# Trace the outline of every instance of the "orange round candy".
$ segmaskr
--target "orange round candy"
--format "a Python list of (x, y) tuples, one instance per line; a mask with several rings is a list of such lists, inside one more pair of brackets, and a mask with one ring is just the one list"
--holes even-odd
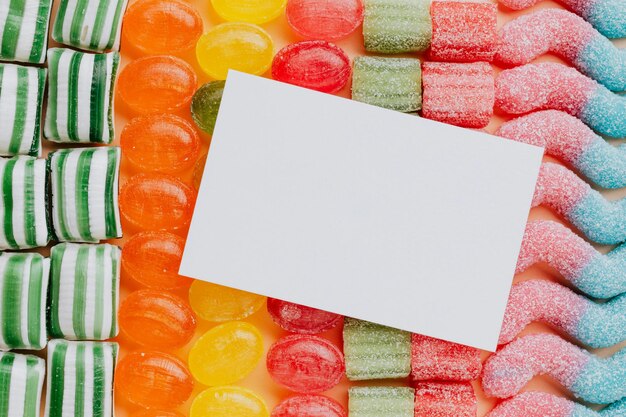
[(193, 378), (184, 363), (172, 355), (153, 351), (151, 352), (137, 352), (129, 354), (120, 361), (116, 368), (115, 381), (115, 387), (116, 393), (132, 403), (146, 408), (173, 409), (185, 402), (191, 395), (194, 385)]
[(130, 417), (185, 417), (180, 413), (175, 411), (157, 410), (149, 409), (136, 412), (130, 415)]
[(124, 40), (146, 54), (158, 54), (169, 53), (174, 54), (185, 51), (193, 47), (203, 30), (203, 21), (197, 10), (187, 3), (179, 0), (140, 0), (130, 6), (124, 16), (124, 23), (122, 27), (122, 32)]
[(196, 89), (197, 82), (196, 75), (191, 66), (181, 59), (171, 56), (160, 55), (141, 58), (131, 62), (121, 71), (117, 85), (117, 89), (122, 100), (133, 111), (144, 114), (151, 113), (162, 113), (176, 110), (188, 105)]
[(131, 293), (122, 303), (118, 314), (119, 324), (126, 335), (134, 341), (142, 345), (160, 349), (174, 348), (183, 346), (190, 341), (194, 334), (196, 326), (195, 315), (185, 301), (175, 295), (160, 291), (150, 290), (142, 290)]
[(161, 174), (140, 174), (133, 177), (124, 185), (119, 196), (119, 207), (123, 219), (131, 225), (141, 230), (178, 230), (188, 225), (192, 216), (195, 200), (195, 191), (190, 187), (174, 177)]
[(143, 232), (135, 235), (125, 243), (122, 252), (121, 270), (124, 275), (128, 276), (137, 282), (148, 287), (158, 289), (171, 289), (189, 286), (193, 280), (186, 277), (180, 276), (178, 272), (185, 244), (184, 239), (176, 235), (165, 232)]
[(196, 189), (199, 190), (201, 183), (202, 178), (204, 171), (205, 166), (206, 164), (207, 156), (205, 153), (205, 155), (199, 158), (196, 163), (194, 167), (193, 174), (193, 184)]

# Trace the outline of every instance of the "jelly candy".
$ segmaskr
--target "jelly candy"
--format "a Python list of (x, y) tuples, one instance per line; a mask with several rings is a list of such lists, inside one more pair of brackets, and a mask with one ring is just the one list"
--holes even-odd
[(226, 385), (236, 382), (242, 379), (255, 369), (263, 354), (263, 342), (261, 334), (256, 327), (248, 323), (235, 321), (219, 325), (205, 333), (191, 348), (188, 361), (191, 371), (196, 379), (203, 384), (211, 386)]
[(162, 291), (148, 290), (141, 290), (132, 293), (126, 297), (119, 310), (119, 322), (122, 329), (133, 341), (142, 345), (159, 349), (175, 348), (183, 346), (190, 341), (194, 334), (196, 327), (196, 321), (195, 316), (185, 301), (174, 295)]
[(265, 297), (251, 293), (202, 281), (194, 281), (189, 291), (189, 300), (192, 308), (200, 318), (213, 322), (222, 322), (245, 319), (259, 310), (265, 301)]
[(244, 388), (231, 386), (229, 387), (220, 387), (207, 389), (199, 394), (195, 399), (191, 407), (190, 417), (268, 417), (269, 413), (263, 399), (253, 392)]
[(225, 84), (225, 81), (220, 80), (211, 82), (205, 84), (196, 91), (192, 99), (191, 108), (191, 113), (194, 121), (199, 128), (210, 135), (213, 134)]
[(121, 190), (119, 198), (121, 213), (126, 222), (141, 230), (178, 230), (188, 225), (191, 219), (195, 202), (195, 191), (176, 178), (161, 174), (138, 174), (130, 179)]
[(194, 167), (192, 181), (194, 186), (196, 190), (199, 190), (205, 167), (207, 158), (207, 154), (205, 154), (198, 159)]
[(525, 392), (501, 403), (488, 414), (488, 417), (621, 417), (625, 415), (626, 411), (626, 399), (621, 400), (606, 408), (598, 412), (587, 407), (559, 396), (542, 392)]
[(343, 316), (336, 314), (313, 308), (272, 298), (268, 298), (267, 303), (267, 309), (275, 323), (285, 330), (295, 333), (304, 334), (318, 334), (334, 328), (342, 320)]
[(194, 127), (188, 122), (177, 116), (169, 114), (136, 117), (128, 122), (121, 134), (120, 144), (124, 155), (131, 164), (140, 170), (167, 173), (174, 173), (188, 169), (197, 161), (201, 148), (200, 139)]
[(184, 403), (191, 395), (194, 383), (192, 377), (184, 363), (175, 357), (168, 354), (154, 351), (150, 352), (138, 352), (130, 353), (121, 360), (116, 369), (115, 388), (116, 393), (130, 402), (139, 406), (149, 408), (172, 409)]
[(2, 411), (2, 415), (8, 417), (40, 417), (42, 387), (45, 373), (45, 361), (35, 356), (0, 351), (0, 401), (3, 407)]
[(163, 113), (177, 110), (189, 104), (196, 87), (197, 81), (195, 72), (186, 62), (173, 56), (161, 55), (145, 57), (135, 60), (130, 63), (121, 71), (117, 86), (117, 90), (121, 99), (132, 111), (143, 114), (150, 113)]
[(178, 0), (140, 0), (130, 6), (124, 16), (124, 23), (122, 29), (122, 35), (126, 43), (130, 44), (145, 54), (177, 54), (191, 49), (203, 32), (203, 23), (202, 18), (196, 9), (186, 2)]
[(476, 379), (479, 377), (482, 367), (479, 350), (474, 348), (413, 333), (411, 343), (411, 376), (414, 381), (428, 380), (451, 381), (468, 381)]
[(350, 78), (352, 71), (349, 58), (342, 49), (333, 44), (323, 41), (305, 41), (289, 45), (279, 51), (274, 58), (272, 65), (272, 77), (276, 80), (327, 93), (336, 93), (344, 87)]
[(165, 232), (143, 232), (136, 234), (123, 246), (121, 267), (123, 273), (144, 286), (157, 289), (172, 289), (191, 285), (192, 280), (178, 274), (185, 243), (184, 239), (176, 235)]
[(342, 39), (346, 37), (356, 30), (363, 21), (364, 7), (362, 0), (336, 0), (332, 1), (322, 0), (287, 0), (286, 13), (287, 20), (292, 29), (303, 37), (307, 39), (334, 41)]
[(414, 404), (415, 396), (414, 389), (406, 387), (351, 387), (348, 392), (349, 396), (349, 403), (348, 408), (350, 417), (414, 417)]
[(320, 395), (299, 395), (288, 398), (275, 407), (271, 414), (271, 417), (347, 417), (347, 414), (342, 405), (335, 401), (327, 397)]
[(337, 347), (327, 340), (316, 336), (302, 335), (292, 335), (281, 338), (272, 345), (267, 354), (267, 371), (276, 382), (293, 391), (306, 394), (317, 393), (328, 390), (338, 384), (343, 376), (345, 368), (343, 355)]
[[(208, 75), (219, 80), (225, 80), (229, 69), (257, 75), (263, 74), (270, 68), (273, 56), (273, 42), (269, 34), (264, 30), (256, 25), (245, 23), (224, 23), (213, 28), (198, 40), (196, 48), (196, 56), (202, 70)], [(224, 0), (229, 2), (233, 0)]]
[(415, 412), (414, 417), (476, 417), (477, 413), (477, 399), (472, 386), (470, 383), (423, 382), (422, 382), (415, 385)]
[(224, 19), (230, 21), (260, 24), (268, 22), (278, 17), (283, 11), (285, 6), (286, 0), (211, 0), (211, 3), (217, 14)]
[(361, 380), (403, 378), (409, 375), (411, 368), (411, 335), (407, 332), (376, 324), (347, 317), (344, 321), (343, 337), (344, 341), (344, 351), (346, 358), (346, 373), (349, 380)]
[(0, 31), (3, 35), (0, 44), (0, 61), (12, 61), (27, 62), (35, 64), (44, 64), (47, 48), (49, 20), (52, 7), (52, 0), (30, 0), (32, 1), (6, 2), (0, 3)]

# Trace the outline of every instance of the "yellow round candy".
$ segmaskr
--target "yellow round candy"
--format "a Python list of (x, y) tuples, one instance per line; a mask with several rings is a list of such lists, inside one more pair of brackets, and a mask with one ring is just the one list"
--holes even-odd
[(260, 309), (264, 304), (266, 297), (214, 284), (195, 280), (191, 285), (189, 292), (189, 301), (192, 308), (199, 317), (205, 320), (213, 322), (222, 322), (245, 319)]
[(190, 371), (197, 380), (203, 384), (210, 386), (227, 385), (241, 380), (254, 370), (263, 355), (263, 344), (262, 335), (256, 327), (248, 323), (242, 322), (230, 322), (218, 326), (205, 333), (194, 345), (191, 349), (188, 362)]
[(207, 389), (199, 394), (192, 403), (190, 417), (267, 417), (269, 414), (266, 406), (262, 398), (250, 390), (238, 387), (219, 387)]
[(224, 19), (230, 21), (240, 21), (259, 24), (268, 22), (278, 17), (283, 11), (286, 4), (286, 0), (212, 0), (213, 7), (218, 15)]
[(196, 56), (202, 70), (208, 75), (216, 79), (226, 79), (229, 68), (256, 75), (262, 74), (268, 70), (271, 65), (273, 57), (273, 42), (269, 34), (264, 30), (256, 25), (245, 23), (224, 23), (213, 28), (199, 39), (196, 46)]

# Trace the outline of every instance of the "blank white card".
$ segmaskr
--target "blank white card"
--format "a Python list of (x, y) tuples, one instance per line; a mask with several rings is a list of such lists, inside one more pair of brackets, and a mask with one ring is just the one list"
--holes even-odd
[(180, 270), (180, 274), (487, 350), (495, 350), (543, 152), (541, 148), (419, 118), (261, 78), (231, 71), (227, 82)]

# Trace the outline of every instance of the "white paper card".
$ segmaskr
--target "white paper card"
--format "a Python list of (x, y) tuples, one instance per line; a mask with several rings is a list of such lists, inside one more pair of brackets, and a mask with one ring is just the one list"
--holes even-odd
[(230, 71), (180, 270), (184, 275), (488, 350), (495, 350), (543, 152), (541, 148), (419, 118), (253, 76)]

